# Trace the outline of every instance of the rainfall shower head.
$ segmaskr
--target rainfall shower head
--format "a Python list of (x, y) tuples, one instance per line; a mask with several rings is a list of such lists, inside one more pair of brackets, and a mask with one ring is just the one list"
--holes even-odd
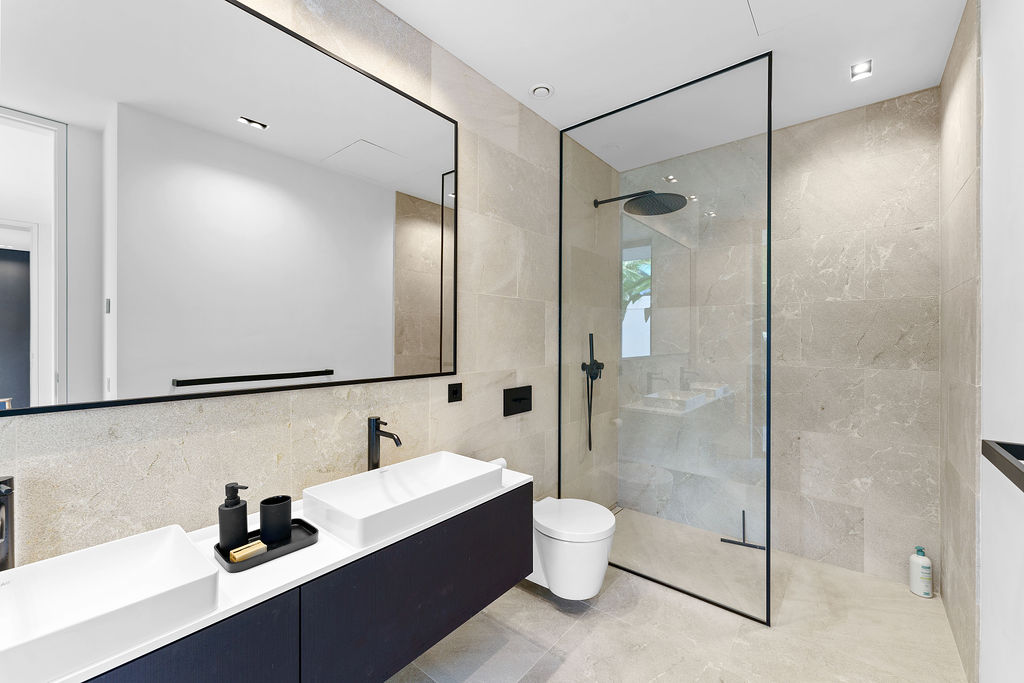
[(640, 216), (651, 216), (668, 214), (679, 210), (686, 206), (688, 200), (685, 196), (674, 193), (658, 193), (651, 190), (643, 191), (603, 200), (594, 200), (595, 208), (606, 203), (627, 200), (623, 208), (629, 214)]

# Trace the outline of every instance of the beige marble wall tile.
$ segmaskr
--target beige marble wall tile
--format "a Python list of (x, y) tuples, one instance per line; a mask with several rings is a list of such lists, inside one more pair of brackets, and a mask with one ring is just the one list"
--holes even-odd
[(868, 230), (865, 237), (866, 257), (865, 298), (871, 299), (933, 296), (939, 289), (939, 225), (935, 222)]
[(961, 284), (942, 295), (941, 299), (943, 327), (942, 342), (942, 355), (943, 369), (951, 381), (956, 380), (975, 385), (980, 384), (980, 283), (976, 278)]
[(458, 132), (458, 164), (456, 181), (457, 185), (457, 200), (459, 216), (465, 211), (479, 212), (479, 137), (464, 125), (460, 125)]
[(755, 346), (752, 342), (758, 331), (764, 328), (764, 319), (763, 308), (746, 305), (736, 306), (703, 306), (699, 308), (699, 326), (698, 337), (700, 361), (707, 364), (730, 363), (745, 365), (756, 361), (758, 356), (763, 354), (759, 346)]
[(509, 368), (541, 366), (545, 364), (545, 329), (546, 319), (544, 302), (492, 296), (479, 296), (478, 301), (480, 352), (486, 355), (477, 359), (482, 368)]
[(939, 373), (934, 371), (900, 370), (867, 370), (864, 377), (865, 405), (860, 424), (861, 434), (905, 444), (918, 444), (937, 447), (939, 443), (940, 421)]
[(516, 100), (443, 48), (431, 43), (428, 61), (430, 72), (430, 99), (432, 106), (458, 121), (475, 132), (481, 138), (515, 154), (519, 149), (519, 125), (520, 105)]
[(772, 255), (773, 299), (775, 303), (863, 299), (865, 295), (865, 234), (862, 230), (842, 233), (787, 239), (774, 242)]
[[(936, 220), (938, 216), (938, 148), (893, 153), (880, 157), (853, 157), (815, 158), (813, 166), (796, 166), (783, 170), (777, 186), (781, 194), (773, 215), (773, 230), (778, 238), (788, 235), (815, 235)], [(780, 230), (775, 230), (776, 223), (780, 223)]]
[[(18, 535), (17, 561), (20, 565), (168, 524), (198, 522), (215, 519), (218, 494), (222, 503), (224, 481), (206, 476), (218, 466), (205, 454), (186, 454), (183, 450), (186, 416), (197, 408), (196, 402), (47, 414), (24, 418), (18, 421), (15, 448), (18, 454), (16, 523)], [(182, 505), (174, 501), (188, 501), (190, 519), (181, 520)]]
[(945, 439), (943, 451), (943, 459), (954, 467), (967, 488), (976, 491), (979, 478), (979, 469), (978, 451), (981, 440), (980, 421), (980, 387), (950, 378), (944, 372), (941, 378), (943, 403), (941, 417)]
[(863, 154), (867, 127), (867, 109), (861, 107), (774, 131), (773, 136), (773, 174), (786, 173), (792, 170), (798, 172), (822, 159), (858, 156)]
[(520, 103), (518, 117), (520, 130), (518, 152), (520, 156), (547, 172), (557, 174), (559, 170), (559, 132), (557, 128)]
[(979, 162), (980, 130), (980, 91), (978, 2), (970, 0), (965, 5), (964, 12), (940, 83), (941, 103), (941, 137), (943, 175), (941, 185), (943, 207), (947, 207), (971, 174), (977, 169)]
[(942, 570), (939, 576), (939, 589), (956, 643), (969, 680), (978, 681), (979, 619), (977, 580), (977, 501), (980, 436), (980, 334), (980, 232), (979, 181), (981, 88), (979, 62), (979, 1), (968, 0), (941, 81), (941, 252), (940, 263), (942, 332), (941, 365), (942, 407), (942, 466), (940, 479)]
[(431, 41), (379, 4), (371, 0), (359, 0), (341, 3), (313, 0), (306, 2), (287, 0), (251, 0), (245, 3), (305, 36), (349, 62), (383, 79), (424, 102), (431, 102)]
[(940, 128), (940, 96), (938, 88), (930, 88), (873, 104), (865, 107), (866, 129), (866, 149), (870, 156), (884, 156), (897, 152), (934, 148), (939, 138)]
[(939, 366), (939, 348), (940, 338), (938, 296), (922, 298), (812, 303), (803, 306), (801, 341), (802, 359), (809, 364), (844, 367), (905, 368), (937, 370)]
[(773, 302), (772, 310), (771, 329), (772, 360), (773, 364), (800, 364), (802, 360), (801, 344), (802, 326), (802, 306), (798, 303), (792, 303), (777, 305)]
[(515, 386), (515, 371), (510, 369), (460, 375), (458, 379), (463, 383), (463, 398), (462, 402), (448, 403), (447, 386), (452, 378), (442, 377), (429, 380), (429, 450), (475, 451), (513, 440), (517, 437), (516, 421), (502, 416), (502, 389)]
[(737, 304), (752, 304), (764, 299), (755, 292), (753, 274), (755, 250), (749, 244), (730, 247), (702, 249), (696, 259), (696, 268), (694, 301), (697, 305), (710, 306)]
[(804, 497), (800, 511), (801, 528), (801, 550), (799, 554), (810, 559), (819, 561), (858, 571), (864, 571), (864, 509), (855, 506), (824, 501), (808, 497)]
[(549, 235), (557, 234), (558, 218), (558, 183), (557, 174), (544, 171), (518, 156), (481, 138), (478, 148), (478, 175), (480, 187), (479, 206), (481, 213), (503, 220), (524, 229)]
[(515, 296), (517, 292), (517, 278), (520, 265), (522, 230), (500, 220), (479, 214), (466, 211), (460, 213), (461, 220), (458, 227), (459, 249), (459, 288), (469, 292), (505, 296)]
[(563, 298), (570, 305), (620, 309), (620, 280), (621, 264), (592, 251), (576, 247), (563, 251), (563, 258), (568, 258), (568, 262), (565, 266), (568, 272), (564, 282)]
[(517, 295), (522, 298), (543, 300), (549, 302), (556, 302), (558, 295), (558, 238), (553, 235), (545, 235), (529, 231), (521, 231), (520, 238), (517, 280)]
[(942, 238), (941, 253), (941, 280), (943, 293), (967, 281), (980, 277), (980, 209), (979, 198), (980, 172), (976, 170), (967, 179), (944, 209), (941, 221)]
[(772, 387), (773, 429), (784, 429), (844, 434), (858, 434), (863, 419), (864, 401), (864, 371), (857, 369), (779, 366), (773, 368)]

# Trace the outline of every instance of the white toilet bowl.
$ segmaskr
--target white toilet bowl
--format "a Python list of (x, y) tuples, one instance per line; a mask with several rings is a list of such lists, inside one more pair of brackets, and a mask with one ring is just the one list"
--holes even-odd
[(615, 517), (609, 510), (594, 502), (576, 499), (556, 499), (549, 497), (534, 503), (533, 509), (534, 524), (533, 543), (533, 573), (526, 577), (529, 581), (548, 588), (553, 594), (566, 599), (581, 600), (593, 597), (599, 592), (607, 567), (615, 525)]

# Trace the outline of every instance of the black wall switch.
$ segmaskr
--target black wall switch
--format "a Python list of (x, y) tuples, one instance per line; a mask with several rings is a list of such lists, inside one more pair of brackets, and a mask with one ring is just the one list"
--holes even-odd
[(450, 383), (448, 386), (448, 402), (460, 402), (462, 399), (462, 383)]
[(517, 387), (504, 390), (503, 415), (508, 416), (530, 411), (532, 410), (532, 384), (527, 386)]

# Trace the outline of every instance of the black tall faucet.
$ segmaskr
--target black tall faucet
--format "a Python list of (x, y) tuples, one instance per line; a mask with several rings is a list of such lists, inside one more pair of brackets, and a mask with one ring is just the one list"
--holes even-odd
[(13, 492), (14, 482), (13, 477), (0, 477), (0, 572), (15, 567), (14, 556), (14, 527)]
[(373, 470), (380, 467), (380, 437), (386, 437), (392, 439), (397, 447), (401, 447), (402, 443), (400, 437), (396, 434), (380, 429), (388, 424), (378, 416), (372, 416), (368, 418), (368, 470)]

